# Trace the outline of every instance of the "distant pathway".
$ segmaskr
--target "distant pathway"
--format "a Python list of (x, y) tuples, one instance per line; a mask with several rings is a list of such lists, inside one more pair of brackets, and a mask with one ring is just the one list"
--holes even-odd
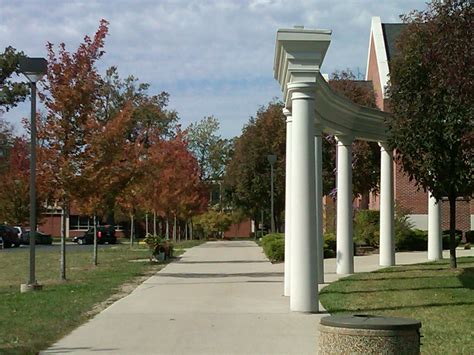
[[(114, 304), (43, 353), (52, 354), (84, 353), (117, 354), (315, 354), (317, 339), (317, 326), (323, 314), (302, 314), (289, 312), (289, 298), (281, 296), (283, 288), (283, 264), (272, 264), (267, 261), (260, 248), (250, 241), (232, 242), (210, 242), (191, 249), (184, 254), (178, 262), (173, 262), (139, 286), (134, 292)], [(355, 271), (371, 271), (377, 269), (378, 255), (355, 258)], [(426, 261), (426, 253), (399, 253), (396, 261), (400, 263), (413, 263)], [(325, 263), (327, 282), (340, 278), (335, 273), (335, 259), (327, 259)], [(474, 255), (473, 251), (459, 254)]]

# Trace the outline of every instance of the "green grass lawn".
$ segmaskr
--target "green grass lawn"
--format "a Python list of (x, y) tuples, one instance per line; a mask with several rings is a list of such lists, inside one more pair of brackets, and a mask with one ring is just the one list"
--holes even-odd
[[(27, 249), (11, 252), (0, 251), (0, 354), (33, 354), (49, 346), (90, 317), (90, 312), (95, 305), (104, 301), (119, 290), (122, 284), (135, 280), (139, 277), (159, 270), (163, 265), (155, 264), (145, 261), (149, 256), (149, 250), (142, 245), (131, 248), (127, 245), (118, 245), (108, 248), (99, 248), (99, 266), (91, 266), (92, 249), (87, 247), (72, 247), (67, 255), (67, 282), (59, 282), (59, 250), (52, 251), (44, 248), (37, 250), (37, 279), (45, 288), (41, 291), (24, 294), (19, 293), (21, 283), (25, 283), (27, 279), (29, 254)], [(184, 247), (191, 247), (201, 242), (197, 241), (175, 245), (175, 255), (181, 254)], [(144, 260), (140, 262), (129, 262), (138, 259)]]
[(422, 354), (474, 354), (474, 257), (458, 258), (458, 269), (452, 271), (449, 267), (449, 260), (408, 266), (387, 268), (375, 272), (356, 274), (333, 283), (323, 289), (320, 294), (320, 301), (329, 313), (351, 313), (396, 316), (414, 318), (422, 321)]

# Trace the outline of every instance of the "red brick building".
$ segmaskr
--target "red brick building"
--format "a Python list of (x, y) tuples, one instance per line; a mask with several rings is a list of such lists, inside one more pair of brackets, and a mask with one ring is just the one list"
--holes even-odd
[[(397, 23), (393, 24), (389, 23), (382, 23), (379, 17), (373, 17), (370, 34), (366, 76), (366, 80), (371, 81), (373, 85), (376, 96), (376, 102), (378, 107), (384, 111), (389, 111), (386, 93), (386, 88), (388, 83), (390, 70), (390, 60), (396, 52), (396, 40), (406, 24)], [(394, 194), (397, 205), (403, 209), (409, 211), (409, 218), (415, 228), (426, 230), (428, 227), (428, 196), (426, 192), (418, 191), (413, 182), (410, 182), (408, 178), (396, 163), (394, 163)], [(456, 208), (456, 228), (465, 232), (474, 229), (474, 202), (461, 199), (458, 200)], [(449, 205), (447, 200), (442, 202), (442, 229), (445, 230), (449, 229)], [(371, 196), (371, 208), (378, 208), (378, 203), (377, 196)]]

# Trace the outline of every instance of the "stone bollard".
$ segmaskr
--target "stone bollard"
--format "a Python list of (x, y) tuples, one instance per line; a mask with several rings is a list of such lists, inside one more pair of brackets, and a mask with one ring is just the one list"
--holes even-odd
[(337, 315), (322, 318), (319, 327), (320, 336), (319, 337), (318, 354), (398, 354), (420, 354), (420, 334), (421, 322), (415, 319), (366, 315)]

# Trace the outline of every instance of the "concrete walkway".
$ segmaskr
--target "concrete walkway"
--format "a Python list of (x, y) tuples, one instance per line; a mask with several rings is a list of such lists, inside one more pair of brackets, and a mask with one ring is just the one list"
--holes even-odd
[[(146, 281), (126, 297), (118, 301), (51, 347), (44, 354), (92, 353), (111, 354), (315, 354), (317, 339), (317, 328), (320, 318), (327, 314), (305, 314), (289, 312), (289, 298), (281, 296), (283, 288), (283, 264), (272, 264), (268, 262), (260, 248), (250, 241), (232, 242), (210, 242), (187, 251), (179, 261), (172, 263)], [(378, 255), (355, 258), (355, 271), (370, 271), (378, 269)], [(397, 253), (397, 263), (406, 264), (426, 261), (426, 253)], [(325, 263), (326, 281), (331, 282), (339, 278), (335, 273), (335, 259), (327, 259)], [(474, 255), (474, 251), (459, 251), (459, 256)]]

